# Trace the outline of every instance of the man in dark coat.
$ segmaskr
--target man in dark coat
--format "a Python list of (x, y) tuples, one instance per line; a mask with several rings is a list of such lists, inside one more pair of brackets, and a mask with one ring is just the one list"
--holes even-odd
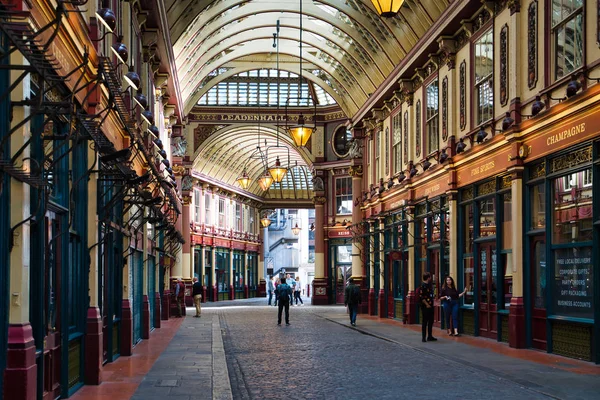
[(278, 314), (278, 325), (281, 325), (282, 313), (283, 309), (285, 309), (285, 315), (286, 325), (290, 325), (289, 318), (290, 296), (292, 292), (290, 286), (286, 283), (285, 279), (282, 279), (281, 283), (277, 286), (277, 290), (279, 295)]
[(349, 284), (345, 290), (345, 304), (348, 308), (348, 312), (350, 317), (350, 322), (352, 326), (356, 326), (356, 318), (358, 309), (358, 305), (362, 302), (360, 287), (354, 283), (354, 279), (350, 277)]

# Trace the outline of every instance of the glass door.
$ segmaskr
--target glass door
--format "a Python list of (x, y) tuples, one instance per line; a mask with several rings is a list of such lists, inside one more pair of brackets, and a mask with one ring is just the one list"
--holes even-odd
[(496, 245), (492, 243), (486, 243), (479, 246), (479, 259), (480, 263), (479, 286), (479, 334), (485, 337), (497, 339), (497, 290), (496, 286), (497, 270), (497, 252)]
[(441, 302), (439, 299), (439, 290), (440, 292), (443, 277), (441, 276), (440, 265), (440, 252), (439, 248), (434, 250), (429, 250), (429, 256), (430, 268), (429, 272), (431, 273), (433, 290), (434, 296), (434, 326), (440, 328), (441, 328), (442, 314), (442, 309)]
[(533, 238), (531, 242), (531, 259), (532, 265), (531, 272), (533, 276), (531, 278), (531, 291), (532, 295), (531, 308), (532, 323), (531, 330), (531, 343), (532, 347), (537, 349), (546, 350), (547, 346), (546, 337), (546, 314), (547, 316), (545, 301), (547, 293), (546, 288), (546, 241), (544, 236), (540, 235)]

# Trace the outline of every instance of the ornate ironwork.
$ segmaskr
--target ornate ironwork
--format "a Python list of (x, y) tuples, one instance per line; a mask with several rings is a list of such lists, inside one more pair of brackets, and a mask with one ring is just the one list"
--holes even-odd
[(416, 135), (415, 146), (416, 146), (415, 151), (416, 156), (419, 157), (421, 154), (421, 102), (422, 101), (418, 100), (416, 106), (416, 120), (415, 131)]
[(463, 60), (460, 65), (459, 82), (459, 92), (460, 96), (459, 103), (459, 110), (460, 126), (461, 130), (465, 129), (466, 125), (466, 60)]
[(488, 195), (496, 192), (496, 184), (495, 180), (491, 180), (478, 185), (477, 190), (477, 196)]
[(550, 172), (552, 173), (571, 168), (580, 165), (588, 163), (592, 161), (592, 146), (588, 146), (588, 147), (566, 154), (551, 160), (550, 163)]
[(447, 118), (448, 110), (447, 98), (448, 96), (448, 78), (449, 77), (445, 76), (442, 82), (442, 140), (447, 142), (448, 136)]
[(473, 199), (474, 198), (474, 194), (473, 187), (468, 187), (470, 188), (464, 189), (461, 193), (461, 201), (468, 201)]
[(421, 203), (416, 206), (415, 215), (419, 216), (424, 215), (427, 213), (427, 204), (425, 203)]
[(538, 64), (537, 57), (537, 48), (538, 50), (537, 42), (538, 38), (537, 31), (537, 0), (533, 0), (528, 7), (528, 85), (529, 89), (533, 89), (536, 85), (538, 76), (537, 71)]
[(505, 175), (507, 176), (503, 176), (501, 182), (501, 189), (507, 189), (511, 187), (512, 177), (509, 175)]
[(546, 165), (545, 161), (542, 162), (537, 164), (531, 167), (531, 179), (533, 179), (540, 178), (545, 176)]
[(500, 102), (502, 106), (506, 105), (508, 101), (508, 25), (506, 24), (501, 28), (500, 35)]
[(408, 161), (408, 111), (406, 110), (404, 114), (404, 128), (403, 149), (403, 156), (404, 164), (406, 165)]

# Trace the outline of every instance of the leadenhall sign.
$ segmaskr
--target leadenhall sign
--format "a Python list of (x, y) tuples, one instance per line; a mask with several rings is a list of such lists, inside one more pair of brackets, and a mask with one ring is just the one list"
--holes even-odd
[[(294, 122), (298, 120), (298, 115), (289, 115), (287, 119), (285, 115), (269, 114), (196, 114), (192, 113), (188, 115), (190, 121), (200, 121), (205, 122), (209, 121), (226, 122), (251, 122), (255, 121), (268, 122), (283, 122), (287, 121)], [(305, 116), (305, 121), (312, 121), (312, 116)]]

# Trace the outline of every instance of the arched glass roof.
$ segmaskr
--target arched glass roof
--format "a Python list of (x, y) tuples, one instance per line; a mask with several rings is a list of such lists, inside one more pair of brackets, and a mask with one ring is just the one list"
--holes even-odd
[(302, 106), (313, 105), (312, 96), (316, 96), (316, 105), (332, 105), (336, 104), (335, 100), (319, 86), (309, 82), (303, 83), (299, 92), (299, 75), (286, 71), (279, 71), (279, 78), (276, 69), (259, 69), (240, 73), (211, 87), (198, 101), (198, 105), (204, 105), (213, 106), (217, 105), (236, 106), (278, 106), (282, 107), (289, 106)]
[[(449, 6), (451, 0), (406, 0), (397, 16), (387, 19), (379, 17), (369, 0), (302, 0), (302, 17), (300, 17), (300, 0), (217, 0), (164, 0), (185, 111), (189, 112), (213, 87), (223, 81), (213, 71), (234, 71), (234, 74), (260, 68), (274, 68), (273, 34), (279, 20), (279, 52), (281, 56), (281, 69), (300, 75), (300, 56), (302, 60), (302, 74), (317, 92), (322, 89), (332, 98), (320, 97), (337, 103), (348, 118), (352, 118), (370, 96), (382, 83)], [(302, 22), (302, 55), (299, 50), (300, 32), (300, 18)], [(235, 104), (228, 99), (226, 104)]]

